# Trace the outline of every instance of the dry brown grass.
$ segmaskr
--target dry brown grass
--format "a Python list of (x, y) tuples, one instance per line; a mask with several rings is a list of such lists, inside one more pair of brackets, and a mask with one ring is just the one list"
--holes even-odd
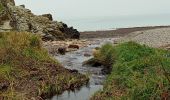
[(7, 33), (0, 33), (0, 99), (3, 100), (18, 100), (43, 99), (48, 98), (58, 93), (62, 93), (64, 90), (79, 87), (83, 84), (87, 83), (88, 79), (87, 77), (78, 73), (72, 73), (68, 70), (64, 68), (55, 60), (51, 57), (49, 56), (47, 51), (41, 47), (41, 40), (39, 36), (35, 35), (25, 32), (11, 32)]

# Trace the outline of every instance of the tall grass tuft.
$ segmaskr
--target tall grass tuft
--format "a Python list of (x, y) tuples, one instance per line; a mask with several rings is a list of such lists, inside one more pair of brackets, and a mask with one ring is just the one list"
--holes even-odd
[(99, 51), (97, 50), (94, 54), (94, 56), (95, 60), (96, 60), (100, 63), (106, 66), (107, 67), (111, 67), (114, 62), (115, 58), (115, 50), (113, 49), (113, 45), (110, 43), (106, 43), (108, 44), (103, 45)]

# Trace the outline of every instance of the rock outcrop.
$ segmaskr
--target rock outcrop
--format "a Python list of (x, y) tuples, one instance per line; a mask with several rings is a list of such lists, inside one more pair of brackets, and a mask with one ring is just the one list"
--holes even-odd
[(46, 17), (51, 21), (53, 21), (53, 18), (51, 14), (44, 14), (41, 16)]
[[(4, 9), (3, 3), (0, 3), (0, 25), (2, 25), (4, 20), (8, 20), (9, 19), (7, 13)], [(1, 2), (2, 2), (2, 1), (1, 0)]]
[(25, 31), (41, 35), (43, 40), (53, 40), (64, 39), (69, 38), (78, 39), (80, 34), (77, 30), (72, 27), (69, 27), (65, 24), (61, 22), (53, 21), (52, 15), (51, 14), (35, 15), (30, 11), (32, 10), (26, 9), (24, 5), (19, 6), (15, 6), (15, 4), (14, 0), (0, 0), (0, 1), (5, 9), (6, 15), (5, 20), (9, 19), (10, 21), (10, 26), (12, 26), (14, 30), (21, 31)]

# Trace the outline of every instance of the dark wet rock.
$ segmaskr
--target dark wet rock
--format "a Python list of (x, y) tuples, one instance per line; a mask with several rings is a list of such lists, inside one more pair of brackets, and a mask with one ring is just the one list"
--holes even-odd
[(64, 47), (59, 47), (58, 49), (58, 53), (64, 55), (66, 52), (66, 48)]
[(68, 48), (79, 49), (79, 46), (78, 45), (70, 44), (68, 47)]
[(90, 57), (92, 55), (89, 53), (84, 53), (85, 58), (86, 57)]
[(83, 61), (83, 66), (88, 65), (92, 66), (93, 67), (101, 67), (102, 65), (102, 64), (98, 62), (98, 61), (93, 58), (92, 58), (88, 60), (84, 62)]
[(88, 60), (84, 62), (83, 61), (83, 66), (88, 66), (86, 65), (93, 67), (101, 67), (103, 69), (101, 71), (103, 75), (110, 74), (111, 70), (112, 70), (111, 66), (106, 66), (101, 63), (93, 58), (92, 58)]
[(65, 35), (67, 38), (78, 39), (79, 39), (80, 35), (80, 34), (77, 30), (77, 29), (72, 28), (74, 27), (68, 27), (65, 23), (61, 22), (59, 23), (63, 26), (59, 28), (61, 32), (65, 33)]
[(69, 70), (70, 73), (78, 73), (78, 70), (74, 69), (73, 70)]
[(25, 5), (20, 5), (20, 7), (25, 8)]

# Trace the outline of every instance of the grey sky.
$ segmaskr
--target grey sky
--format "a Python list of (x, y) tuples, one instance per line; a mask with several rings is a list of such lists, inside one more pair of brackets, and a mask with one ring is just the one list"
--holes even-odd
[(27, 8), (32, 9), (33, 12), (37, 14), (47, 13), (51, 13), (54, 15), (55, 19), (72, 19), (83, 18), (87, 18), (103, 17), (112, 17), (126, 16), (143, 15), (162, 14), (170, 14), (170, 0), (15, 0), (17, 5), (21, 4), (25, 4)]

